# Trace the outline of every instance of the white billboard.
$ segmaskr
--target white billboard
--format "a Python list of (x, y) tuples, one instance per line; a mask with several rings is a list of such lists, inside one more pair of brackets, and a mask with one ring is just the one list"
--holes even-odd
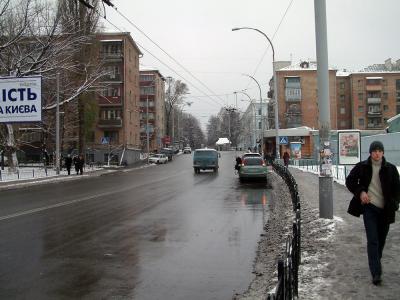
[(41, 121), (41, 76), (32, 76), (30, 77), (0, 77), (0, 123), (23, 122), (28, 122)]

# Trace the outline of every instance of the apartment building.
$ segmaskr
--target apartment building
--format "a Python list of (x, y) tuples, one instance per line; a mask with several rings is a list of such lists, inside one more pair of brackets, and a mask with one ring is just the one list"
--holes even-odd
[(160, 149), (162, 145), (162, 138), (166, 135), (165, 100), (165, 79), (158, 70), (149, 69), (149, 70), (142, 69), (140, 72), (139, 82), (140, 80), (140, 140), (142, 149), (147, 149), (147, 133), (146, 128), (148, 128), (149, 140), (149, 151), (155, 151)]
[[(128, 32), (119, 32), (117, 33), (102, 33), (97, 35), (97, 39), (100, 43), (99, 50), (99, 57), (105, 69), (108, 73), (99, 83), (101, 87), (98, 92), (97, 99), (99, 113), (96, 127), (93, 133), (90, 148), (95, 150), (91, 155), (95, 156), (94, 161), (107, 162), (110, 151), (112, 162), (117, 163), (123, 162), (130, 163), (138, 159), (139, 154), (140, 142), (139, 103), (140, 92), (139, 87), (139, 58), (143, 55)], [(122, 153), (126, 156), (122, 158)]]
[(351, 128), (356, 128), (362, 130), (368, 130), (385, 129), (387, 126), (387, 120), (400, 112), (400, 71), (391, 71), (387, 72), (362, 72), (352, 73), (350, 76), (350, 81), (351, 91), (350, 96), (352, 100), (352, 121)]
[[(354, 129), (374, 131), (383, 130), (387, 127), (387, 120), (400, 113), (400, 59), (393, 64), (389, 58), (384, 64), (375, 64), (359, 72), (342, 72), (329, 68), (329, 99), (331, 122), (331, 129)], [(306, 156), (311, 156), (312, 147), (311, 130), (319, 128), (319, 116), (317, 90), (317, 66), (315, 62), (301, 62), (301, 63), (284, 67), (277, 70), (279, 121), (279, 128), (284, 129), (304, 127), (311, 129), (308, 136), (296, 136), (295, 130), (290, 131), (293, 136), (288, 136), (287, 148), (291, 142), (302, 141)], [(273, 132), (269, 132), (265, 142), (268, 148), (274, 147)], [(269, 94), (273, 96), (273, 81), (271, 81)], [(285, 136), (286, 131), (282, 131), (279, 136)], [(272, 106), (269, 111), (273, 111)]]

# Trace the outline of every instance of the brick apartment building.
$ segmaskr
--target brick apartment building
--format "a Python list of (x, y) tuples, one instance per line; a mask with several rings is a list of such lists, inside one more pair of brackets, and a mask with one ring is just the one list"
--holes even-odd
[(147, 149), (147, 136), (146, 127), (148, 124), (149, 138), (149, 150), (152, 152), (161, 148), (161, 141), (165, 134), (166, 127), (165, 108), (165, 79), (158, 70), (144, 70), (140, 70), (140, 126), (140, 140), (142, 149)]
[[(359, 72), (339, 72), (335, 69), (329, 68), (329, 86), (331, 125), (331, 129), (384, 130), (387, 126), (387, 120), (400, 113), (400, 59), (393, 64), (390, 59), (383, 64), (371, 66)], [(317, 66), (315, 62), (301, 62), (300, 64), (284, 66), (277, 69), (278, 89), (279, 129), (295, 128), (305, 126), (315, 130), (319, 128), (319, 117), (317, 91)], [(289, 142), (302, 141), (305, 156), (310, 156), (313, 148), (310, 136), (296, 136), (295, 130), (290, 130), (293, 136), (289, 136)], [(275, 141), (267, 135), (266, 145), (273, 149)], [(270, 122), (270, 128), (274, 128), (274, 123)], [(271, 81), (270, 86), (274, 87)], [(269, 110), (273, 112), (273, 107)]]
[[(99, 56), (108, 75), (104, 77), (100, 83), (101, 87), (97, 95), (99, 113), (97, 122), (91, 142), (87, 146), (94, 150), (90, 155), (93, 161), (107, 162), (110, 149), (112, 153), (112, 161), (117, 164), (123, 160), (128, 163), (133, 162), (138, 159), (140, 145), (139, 100), (140, 95), (139, 84), (139, 59), (142, 54), (131, 36), (129, 32), (119, 32), (117, 33), (102, 33), (97, 35), (97, 39), (100, 43), (99, 50)], [(122, 158), (122, 153), (127, 157)]]

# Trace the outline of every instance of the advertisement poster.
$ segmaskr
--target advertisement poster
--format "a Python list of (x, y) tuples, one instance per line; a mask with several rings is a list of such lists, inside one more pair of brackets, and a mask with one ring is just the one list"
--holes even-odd
[(359, 131), (338, 131), (338, 139), (339, 165), (353, 165), (361, 161), (361, 139)]
[(299, 142), (291, 142), (290, 145), (291, 153), (291, 157), (294, 159), (301, 159), (301, 143)]
[(32, 76), (30, 77), (20, 77), (16, 78), (12, 77), (4, 77), (0, 78), (0, 123), (25, 122), (41, 121), (41, 115), (42, 111), (41, 104), (41, 76)]

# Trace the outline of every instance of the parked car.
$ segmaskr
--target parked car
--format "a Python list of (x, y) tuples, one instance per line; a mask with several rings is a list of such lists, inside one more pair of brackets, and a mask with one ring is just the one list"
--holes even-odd
[(220, 154), (214, 149), (211, 149), (205, 148), (203, 149), (197, 149), (194, 151), (193, 158), (193, 164), (194, 172), (196, 173), (200, 173), (200, 170), (205, 170), (210, 169), (214, 171), (214, 172), (218, 172), (219, 164), (218, 162)]
[(240, 181), (247, 179), (255, 178), (262, 179), (266, 181), (267, 179), (267, 167), (264, 160), (261, 156), (248, 156), (242, 158), (242, 162), (238, 171)]
[(149, 157), (149, 163), (164, 164), (168, 162), (168, 157), (164, 154), (154, 154)]
[(186, 147), (183, 149), (183, 153), (186, 154), (191, 154), (191, 148), (190, 147)]
[(256, 152), (247, 152), (242, 155), (242, 159), (248, 157), (262, 157), (261, 154), (260, 154)]
[(160, 152), (161, 154), (165, 154), (167, 156), (168, 160), (168, 161), (172, 161), (174, 153), (174, 150), (171, 148), (162, 148)]

